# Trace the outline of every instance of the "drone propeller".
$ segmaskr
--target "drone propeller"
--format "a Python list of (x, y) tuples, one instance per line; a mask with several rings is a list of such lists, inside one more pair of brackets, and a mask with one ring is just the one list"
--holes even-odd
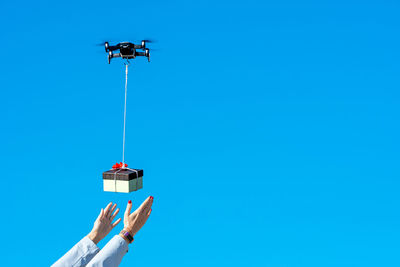
[(105, 43), (109, 43), (111, 41), (101, 41), (101, 42), (94, 44), (97, 46), (105, 46)]
[(147, 43), (156, 43), (157, 41), (153, 39), (143, 39), (145, 40), (141, 40)]
[(105, 41), (106, 42), (98, 43), (97, 42), (96, 46), (103, 46), (104, 47), (106, 52), (110, 51), (109, 50), (109, 48), (112, 48), (112, 46), (110, 47), (109, 42)]

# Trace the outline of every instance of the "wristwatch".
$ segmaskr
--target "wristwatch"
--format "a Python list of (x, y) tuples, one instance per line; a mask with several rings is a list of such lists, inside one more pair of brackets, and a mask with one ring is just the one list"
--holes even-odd
[(121, 230), (120, 234), (121, 234), (128, 239), (129, 243), (132, 243), (134, 239), (131, 234), (127, 231), (125, 230)]

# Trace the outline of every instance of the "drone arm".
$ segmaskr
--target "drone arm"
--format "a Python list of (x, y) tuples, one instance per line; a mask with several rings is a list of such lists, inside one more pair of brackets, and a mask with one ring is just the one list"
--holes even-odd
[(121, 57), (121, 54), (119, 53), (115, 53), (115, 54), (110, 51), (109, 50), (108, 57), (108, 63), (110, 64), (112, 58), (119, 57)]
[(109, 46), (108, 49), (110, 51), (114, 51), (120, 48), (118, 47), (120, 46), (116, 45), (114, 46)]
[(136, 52), (136, 54), (134, 55), (139, 56), (144, 56), (148, 58), (148, 62), (150, 62), (150, 53), (149, 52), (145, 53), (147, 52)]

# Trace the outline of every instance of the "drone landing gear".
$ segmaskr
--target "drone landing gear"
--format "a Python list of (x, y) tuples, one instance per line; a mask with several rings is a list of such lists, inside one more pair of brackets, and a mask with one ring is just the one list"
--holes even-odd
[(108, 54), (108, 63), (110, 64), (112, 58), (121, 57), (121, 53), (115, 53), (115, 54), (111, 52), (113, 51), (109, 51)]

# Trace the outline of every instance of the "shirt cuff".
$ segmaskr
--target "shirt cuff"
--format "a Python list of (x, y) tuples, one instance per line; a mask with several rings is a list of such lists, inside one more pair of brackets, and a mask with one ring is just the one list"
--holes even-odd
[(81, 241), (82, 242), (82, 246), (87, 248), (87, 251), (99, 251), (100, 249), (98, 247), (89, 237), (85, 236)]
[(112, 238), (115, 239), (116, 239), (119, 244), (119, 248), (120, 247), (122, 251), (128, 252), (129, 248), (129, 245), (124, 238), (123, 239), (120, 235), (116, 235)]

